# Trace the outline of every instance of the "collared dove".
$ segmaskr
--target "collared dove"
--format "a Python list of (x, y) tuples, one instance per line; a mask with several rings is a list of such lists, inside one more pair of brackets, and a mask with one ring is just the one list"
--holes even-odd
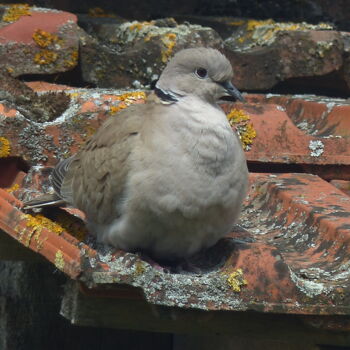
[(224, 96), (231, 96), (236, 100), (242, 100), (242, 96), (232, 84), (233, 71), (229, 61), (218, 50), (206, 48), (193, 48), (180, 51), (169, 61), (155, 87), (155, 91), (144, 104), (133, 105), (108, 119), (77, 154), (59, 163), (53, 171), (52, 179), (55, 195), (40, 201), (40, 198), (27, 203), (27, 208), (39, 207), (48, 204), (66, 203), (85, 212), (89, 231), (97, 236), (99, 241), (127, 251), (141, 251), (157, 259), (173, 260), (187, 258), (201, 250), (210, 247), (231, 230), (239, 215), (246, 192), (248, 179), (247, 165), (240, 141), (217, 102)]

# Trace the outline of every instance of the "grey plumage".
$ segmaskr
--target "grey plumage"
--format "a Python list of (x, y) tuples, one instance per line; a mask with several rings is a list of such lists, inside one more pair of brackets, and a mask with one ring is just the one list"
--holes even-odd
[(67, 203), (85, 212), (89, 229), (101, 241), (129, 251), (142, 250), (155, 257), (169, 260), (188, 257), (200, 250), (209, 247), (229, 231), (239, 214), (246, 192), (248, 175), (244, 154), (237, 136), (232, 130), (217, 102), (221, 97), (230, 95), (238, 99), (243, 98), (230, 82), (233, 74), (230, 62), (215, 49), (198, 48), (183, 50), (176, 54), (164, 70), (156, 86), (156, 94), (152, 94), (145, 104), (132, 106), (109, 118), (77, 154), (57, 166), (53, 174), (53, 184), (56, 194)]

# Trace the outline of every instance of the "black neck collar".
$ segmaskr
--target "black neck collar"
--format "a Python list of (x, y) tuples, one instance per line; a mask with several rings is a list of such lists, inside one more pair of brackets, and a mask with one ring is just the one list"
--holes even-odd
[(177, 102), (178, 100), (178, 96), (175, 94), (169, 91), (163, 90), (156, 86), (154, 90), (157, 97), (161, 99), (162, 101), (171, 103), (173, 102)]

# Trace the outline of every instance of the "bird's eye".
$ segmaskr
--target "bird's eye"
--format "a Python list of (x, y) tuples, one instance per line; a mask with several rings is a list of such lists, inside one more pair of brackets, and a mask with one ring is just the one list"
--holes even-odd
[(208, 75), (208, 73), (206, 69), (201, 67), (199, 69), (198, 67), (195, 71), (195, 73), (199, 78), (203, 79), (207, 77)]

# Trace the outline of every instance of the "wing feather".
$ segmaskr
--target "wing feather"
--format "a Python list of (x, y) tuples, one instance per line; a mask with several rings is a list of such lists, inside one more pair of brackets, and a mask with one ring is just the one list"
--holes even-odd
[(130, 167), (130, 163), (129, 159), (134, 147), (136, 138), (140, 130), (147, 105), (134, 105), (109, 118), (98, 130), (95, 134), (79, 152), (71, 159), (59, 164), (55, 176), (56, 186), (59, 186), (59, 194), (66, 200), (79, 209), (85, 212), (89, 219), (99, 223), (105, 223), (114, 218), (118, 206), (118, 202), (123, 198), (128, 174)]

